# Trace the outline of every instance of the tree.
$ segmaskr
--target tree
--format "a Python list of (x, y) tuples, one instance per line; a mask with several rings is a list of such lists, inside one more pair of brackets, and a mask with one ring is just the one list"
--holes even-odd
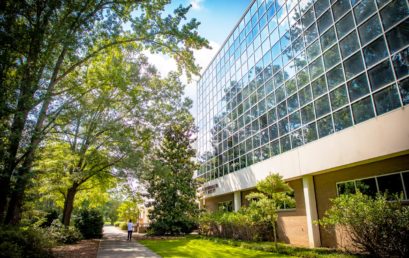
[(123, 202), (122, 202), (118, 208), (117, 210), (119, 218), (123, 221), (127, 221), (130, 219), (134, 222), (136, 223), (138, 221), (140, 210), (139, 212), (138, 204), (140, 203), (140, 199), (139, 201), (135, 200), (127, 200)]
[(197, 167), (193, 159), (195, 152), (191, 145), (193, 141), (193, 135), (195, 131), (192, 117), (186, 109), (181, 111), (175, 122), (169, 125), (165, 132), (163, 140), (156, 153), (156, 160), (152, 171), (147, 180), (149, 197), (153, 200), (151, 204), (154, 208), (150, 211), (149, 216), (151, 223), (150, 227), (154, 234), (162, 235), (165, 234), (178, 234), (190, 232), (195, 224), (198, 213), (198, 206), (195, 201), (196, 189), (196, 183), (193, 177), (193, 172)]
[(178, 79), (176, 74), (170, 74), (166, 79), (161, 79), (155, 68), (148, 64), (145, 57), (130, 58), (125, 50), (121, 48), (116, 48), (96, 58), (81, 72), (67, 78), (67, 83), (74, 84), (76, 89), (73, 100), (57, 118), (56, 123), (39, 155), (38, 169), (43, 171), (41, 179), (63, 195), (64, 199), (63, 216), (62, 221), (64, 225), (69, 226), (76, 195), (79, 191), (87, 190), (100, 186), (109, 186), (109, 182), (114, 177), (119, 177), (129, 172), (138, 170), (138, 164), (154, 143), (154, 133), (161, 135), (161, 126), (171, 119), (177, 108), (181, 105), (181, 97), (183, 86)]
[(264, 179), (258, 182), (256, 187), (259, 192), (255, 192), (248, 195), (246, 197), (250, 202), (248, 210), (252, 216), (256, 216), (263, 220), (272, 224), (273, 228), (273, 232), (275, 247), (278, 251), (277, 239), (277, 235), (276, 224), (278, 217), (277, 211), (281, 208), (284, 202), (290, 203), (294, 203), (294, 201), (289, 195), (292, 191), (288, 184), (283, 181), (282, 177), (278, 174), (271, 174)]
[(179, 69), (187, 72), (188, 77), (193, 73), (198, 73), (198, 68), (194, 62), (192, 50), (208, 46), (208, 42), (197, 34), (198, 22), (194, 19), (184, 23), (189, 8), (178, 7), (172, 15), (163, 17), (162, 13), (166, 4), (171, 1), (156, 0), (150, 1), (145, 0), (129, 1), (110, 0), (70, 1), (53, 0), (35, 1), (19, 1), (5, 0), (0, 3), (0, 75), (0, 151), (0, 220), (6, 224), (18, 222), (24, 191), (31, 177), (30, 171), (36, 159), (35, 154), (38, 147), (53, 126), (56, 119), (65, 108), (67, 103), (60, 95), (70, 91), (72, 85), (64, 83), (68, 76), (76, 72), (91, 60), (112, 47), (122, 45), (134, 51), (148, 50), (152, 52), (168, 54), (176, 60)]

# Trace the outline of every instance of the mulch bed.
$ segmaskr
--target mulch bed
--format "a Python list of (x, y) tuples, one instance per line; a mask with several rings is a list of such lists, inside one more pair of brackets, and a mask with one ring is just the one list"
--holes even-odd
[(55, 256), (55, 257), (62, 258), (72, 258), (76, 257), (87, 258), (96, 258), (97, 256), (98, 248), (100, 240), (93, 239), (91, 240), (83, 240), (75, 244), (59, 246), (52, 249), (52, 251)]

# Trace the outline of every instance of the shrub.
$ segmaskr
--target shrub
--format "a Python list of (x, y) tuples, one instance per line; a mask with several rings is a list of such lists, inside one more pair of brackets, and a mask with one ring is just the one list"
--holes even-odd
[(11, 258), (43, 258), (52, 257), (51, 249), (52, 243), (47, 239), (47, 235), (42, 232), (42, 230), (33, 230), (31, 229), (23, 230), (19, 228), (13, 228), (0, 228), (0, 258)]
[(332, 207), (326, 212), (325, 217), (318, 222), (325, 227), (332, 227), (335, 225), (340, 225), (344, 227), (350, 237), (355, 248), (367, 252), (374, 257), (409, 257), (409, 206), (402, 206), (399, 200), (393, 201), (388, 201), (387, 197), (383, 195), (379, 195), (375, 198), (363, 194), (359, 192), (356, 194), (342, 195), (332, 200)]
[(85, 209), (80, 211), (79, 215), (75, 220), (75, 225), (81, 233), (85, 239), (96, 238), (101, 238), (102, 236), (103, 227), (104, 223), (102, 213), (99, 211), (94, 209), (90, 209), (90, 210)]
[(127, 230), (127, 223), (125, 222), (120, 222), (119, 224), (119, 228), (122, 230)]
[(238, 212), (227, 212), (221, 211), (210, 213), (211, 212), (202, 213), (199, 218), (199, 233), (206, 236), (212, 236), (232, 239), (253, 241), (262, 240), (271, 240), (272, 236), (271, 234), (272, 228), (269, 222), (254, 220), (248, 210), (243, 208)]
[(52, 210), (48, 212), (45, 216), (44, 220), (45, 220), (41, 225), (41, 227), (50, 227), (52, 225), (53, 221), (57, 220), (59, 215), (57, 211), (56, 210)]
[(121, 222), (116, 221), (114, 224), (115, 227), (119, 227), (119, 226)]
[(51, 223), (50, 227), (49, 227), (45, 229), (48, 236), (55, 241), (60, 244), (70, 244), (75, 243), (82, 239), (83, 237), (79, 230), (76, 228), (72, 226), (68, 227), (66, 227), (57, 219)]

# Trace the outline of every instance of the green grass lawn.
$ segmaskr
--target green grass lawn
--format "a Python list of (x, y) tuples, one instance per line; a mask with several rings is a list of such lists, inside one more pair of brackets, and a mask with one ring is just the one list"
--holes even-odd
[(207, 258), (218, 257), (216, 258), (239, 257), (302, 257), (339, 258), (347, 258), (358, 257), (350, 255), (336, 252), (329, 249), (319, 249), (297, 248), (286, 245), (280, 245), (280, 249), (283, 253), (276, 253), (272, 250), (275, 250), (271, 242), (245, 242), (219, 239), (215, 238), (206, 239), (195, 236), (188, 236), (175, 239), (141, 240), (139, 242), (146, 246), (164, 258), (171, 257), (184, 257)]
[(207, 258), (215, 257), (219, 258), (242, 257), (261, 257), (259, 258), (268, 257), (290, 257), (292, 256), (281, 255), (277, 255), (267, 252), (247, 249), (214, 242), (209, 240), (192, 238), (188, 237), (189, 238), (184, 238), (168, 240), (141, 240), (139, 242), (146, 246), (164, 258), (171, 257), (184, 257)]

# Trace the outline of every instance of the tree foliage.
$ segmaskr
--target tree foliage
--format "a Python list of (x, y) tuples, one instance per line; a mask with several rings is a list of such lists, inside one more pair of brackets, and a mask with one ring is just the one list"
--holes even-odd
[(208, 42), (197, 34), (198, 23), (195, 19), (185, 21), (189, 8), (179, 7), (171, 14), (164, 17), (163, 10), (170, 1), (156, 0), (119, 1), (115, 0), (65, 1), (57, 0), (35, 1), (21, 1), (5, 0), (0, 2), (0, 75), (0, 162), (0, 220), (7, 224), (19, 221), (24, 191), (32, 175), (31, 169), (36, 159), (36, 151), (44, 139), (54, 128), (60, 115), (80, 93), (76, 91), (81, 80), (75, 74), (83, 72), (85, 65), (113, 47), (120, 45), (138, 55), (142, 50), (167, 54), (176, 60), (179, 70), (184, 70), (188, 76), (199, 71), (194, 62), (192, 50), (208, 46)]
[(271, 174), (264, 179), (258, 182), (256, 187), (259, 192), (255, 192), (248, 195), (246, 197), (249, 201), (249, 207), (247, 208), (248, 212), (253, 219), (254, 220), (262, 220), (267, 221), (271, 223), (273, 227), (273, 231), (274, 241), (276, 249), (278, 248), (277, 241), (277, 235), (276, 224), (278, 217), (277, 211), (279, 210), (283, 202), (287, 202), (290, 203), (295, 201), (288, 195), (292, 190), (288, 184), (283, 181), (282, 177), (278, 174)]
[(125, 176), (130, 173), (138, 173), (138, 164), (155, 143), (155, 136), (160, 138), (164, 126), (171, 120), (178, 107), (183, 105), (181, 96), (183, 87), (176, 74), (171, 74), (166, 78), (161, 78), (154, 67), (150, 66), (142, 55), (137, 58), (127, 57), (128, 52), (122, 48), (115, 48), (110, 51), (95, 58), (82, 70), (71, 76), (67, 77), (67, 84), (73, 84), (76, 90), (69, 94), (74, 97), (57, 118), (38, 156), (37, 166), (38, 172), (38, 180), (47, 184), (41, 188), (47, 188), (48, 192), (53, 191), (61, 193), (64, 199), (62, 220), (64, 225), (69, 225), (77, 193), (86, 190), (97, 188), (105, 191), (112, 186), (116, 178)]
[(340, 226), (344, 228), (351, 239), (351, 244), (357, 249), (368, 253), (373, 257), (409, 257), (409, 207), (402, 205), (399, 199), (392, 201), (388, 200), (387, 196), (378, 194), (375, 199), (358, 191), (356, 194), (344, 194), (332, 200), (332, 207), (326, 211), (324, 218), (319, 221), (319, 224), (327, 228), (332, 228), (335, 226)]
[(198, 213), (198, 206), (195, 201), (196, 189), (196, 183), (193, 177), (193, 173), (197, 166), (193, 160), (195, 152), (192, 146), (194, 130), (193, 119), (186, 109), (182, 109), (177, 118), (177, 122), (170, 124), (165, 131), (164, 139), (157, 151), (154, 166), (147, 179), (149, 196), (152, 200), (153, 209), (150, 211), (149, 216), (151, 223), (150, 228), (154, 234), (162, 235), (165, 234), (174, 234), (189, 233), (195, 225)]

